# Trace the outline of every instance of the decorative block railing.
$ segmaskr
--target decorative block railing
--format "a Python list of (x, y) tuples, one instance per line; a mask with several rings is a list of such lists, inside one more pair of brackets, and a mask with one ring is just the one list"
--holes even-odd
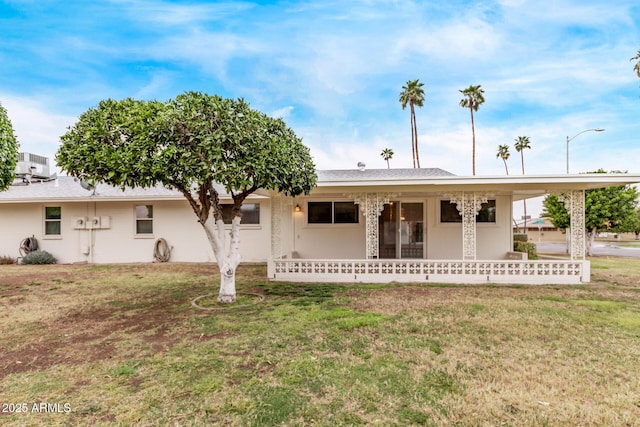
[(590, 279), (590, 261), (572, 260), (544, 260), (540, 261), (526, 260), (479, 260), (473, 261), (451, 260), (341, 260), (279, 259), (268, 261), (268, 274), (270, 279), (286, 281), (319, 282), (365, 282), (378, 283), (401, 282), (450, 283), (498, 283), (521, 284), (571, 284), (588, 283)]

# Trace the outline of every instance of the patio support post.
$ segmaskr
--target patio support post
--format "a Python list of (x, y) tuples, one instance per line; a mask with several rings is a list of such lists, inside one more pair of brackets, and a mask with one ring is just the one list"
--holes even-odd
[(279, 259), (282, 257), (281, 238), (281, 226), (282, 204), (282, 198), (277, 195), (272, 195), (271, 200), (271, 259)]
[(586, 254), (585, 243), (585, 194), (584, 190), (574, 190), (559, 195), (558, 199), (564, 203), (570, 215), (570, 256), (571, 260), (580, 259), (584, 260)]
[(378, 258), (379, 245), (378, 244), (378, 218), (381, 211), (379, 208), (379, 202), (377, 193), (368, 193), (366, 196), (365, 210), (366, 214), (366, 255), (368, 259)]
[(477, 256), (476, 253), (476, 216), (482, 207), (482, 203), (487, 203), (488, 199), (488, 194), (473, 192), (471, 193), (461, 192), (449, 194), (444, 196), (449, 198), (451, 203), (455, 203), (457, 209), (460, 213), (462, 217), (462, 230), (463, 260), (475, 260)]
[(376, 259), (379, 255), (379, 228), (378, 219), (381, 213), (384, 209), (384, 205), (389, 203), (394, 194), (388, 193), (361, 193), (349, 196), (354, 198), (354, 203), (359, 204), (361, 208), (364, 208), (365, 223), (366, 255), (366, 259)]
[[(280, 193), (272, 192), (271, 195), (271, 240), (271, 259), (281, 259), (283, 255), (282, 244), (282, 219), (286, 208), (292, 206), (292, 199), (283, 197)], [(295, 219), (291, 217), (291, 221), (295, 221)]]

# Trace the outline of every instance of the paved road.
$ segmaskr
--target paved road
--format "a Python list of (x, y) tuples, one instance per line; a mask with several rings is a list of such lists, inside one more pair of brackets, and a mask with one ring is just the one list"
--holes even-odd
[[(593, 254), (597, 256), (608, 256), (627, 257), (640, 258), (640, 244), (636, 247), (627, 247), (617, 246), (617, 244), (612, 242), (595, 242), (593, 249)], [(539, 252), (544, 252), (566, 254), (566, 243), (533, 242), (537, 244), (537, 248)]]

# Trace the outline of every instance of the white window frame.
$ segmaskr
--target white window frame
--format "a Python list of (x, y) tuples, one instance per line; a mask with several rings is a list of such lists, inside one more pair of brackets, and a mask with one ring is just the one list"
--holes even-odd
[[(243, 229), (261, 229), (263, 220), (263, 207), (260, 202), (255, 201), (251, 201), (246, 203), (243, 203), (243, 207), (252, 204), (257, 205), (259, 210), (258, 223), (256, 224), (246, 224), (240, 223), (240, 227)], [(231, 229), (231, 223), (225, 223), (225, 229)], [(233, 203), (229, 203), (221, 202), (220, 205), (228, 205), (233, 206)]]
[[(133, 223), (134, 230), (134, 234), (136, 238), (154, 238), (155, 227), (154, 220), (155, 220), (154, 213), (154, 204), (149, 204), (143, 203), (145, 204), (135, 204), (133, 209), (134, 225)], [(146, 221), (151, 223), (151, 233), (138, 233), (138, 221)], [(140, 205), (145, 207), (150, 206), (151, 208), (151, 218), (146, 218), (138, 217), (138, 208)]]
[[(305, 214), (305, 226), (313, 228), (330, 227), (356, 227), (363, 226), (362, 215), (362, 211), (359, 205), (355, 204), (353, 200), (324, 200), (307, 200), (305, 204), (306, 211)], [(317, 223), (309, 222), (309, 210), (310, 212), (309, 204), (313, 203), (331, 203), (331, 215), (330, 222), (322, 223)], [(335, 203), (353, 203), (357, 211), (357, 222), (347, 222), (335, 223)]]
[[(62, 239), (62, 206), (58, 205), (50, 205), (44, 206), (43, 213), (43, 239)], [(59, 234), (47, 234), (47, 223), (56, 223), (56, 221), (59, 225)], [(47, 208), (56, 208), (60, 209), (60, 218), (57, 219), (53, 218), (47, 218)]]

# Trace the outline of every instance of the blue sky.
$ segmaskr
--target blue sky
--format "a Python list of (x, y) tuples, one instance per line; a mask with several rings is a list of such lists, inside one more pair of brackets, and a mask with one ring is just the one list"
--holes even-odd
[(471, 175), (471, 131), (469, 111), (459, 107), (460, 89), (481, 83), (487, 100), (476, 114), (477, 175), (504, 175), (504, 165), (496, 156), (498, 144), (510, 144), (509, 174), (522, 174), (519, 154), (512, 148), (516, 136), (529, 135), (532, 148), (524, 153), (526, 174), (561, 174), (566, 171), (565, 139), (589, 128), (605, 128), (606, 132), (584, 132), (570, 142), (570, 170), (577, 173), (601, 168), (640, 172), (640, 121), (640, 82), (629, 59), (640, 49), (640, 6), (636, 0), (591, 0), (379, 1), (308, 1), (224, 2), (125, 0), (87, 1), (74, 0), (0, 0), (0, 101), (7, 110), (23, 150), (54, 157), (60, 137), (82, 112), (106, 98), (168, 99), (188, 90), (245, 98), (255, 108), (273, 116), (281, 116), (309, 147), (319, 169), (355, 168), (359, 160), (371, 168), (387, 167), (379, 152), (388, 147), (395, 151), (391, 167), (411, 167), (409, 111), (402, 109), (397, 97), (407, 80), (420, 79), (427, 93), (424, 106), (416, 111), (422, 167), (440, 167), (458, 175)]

